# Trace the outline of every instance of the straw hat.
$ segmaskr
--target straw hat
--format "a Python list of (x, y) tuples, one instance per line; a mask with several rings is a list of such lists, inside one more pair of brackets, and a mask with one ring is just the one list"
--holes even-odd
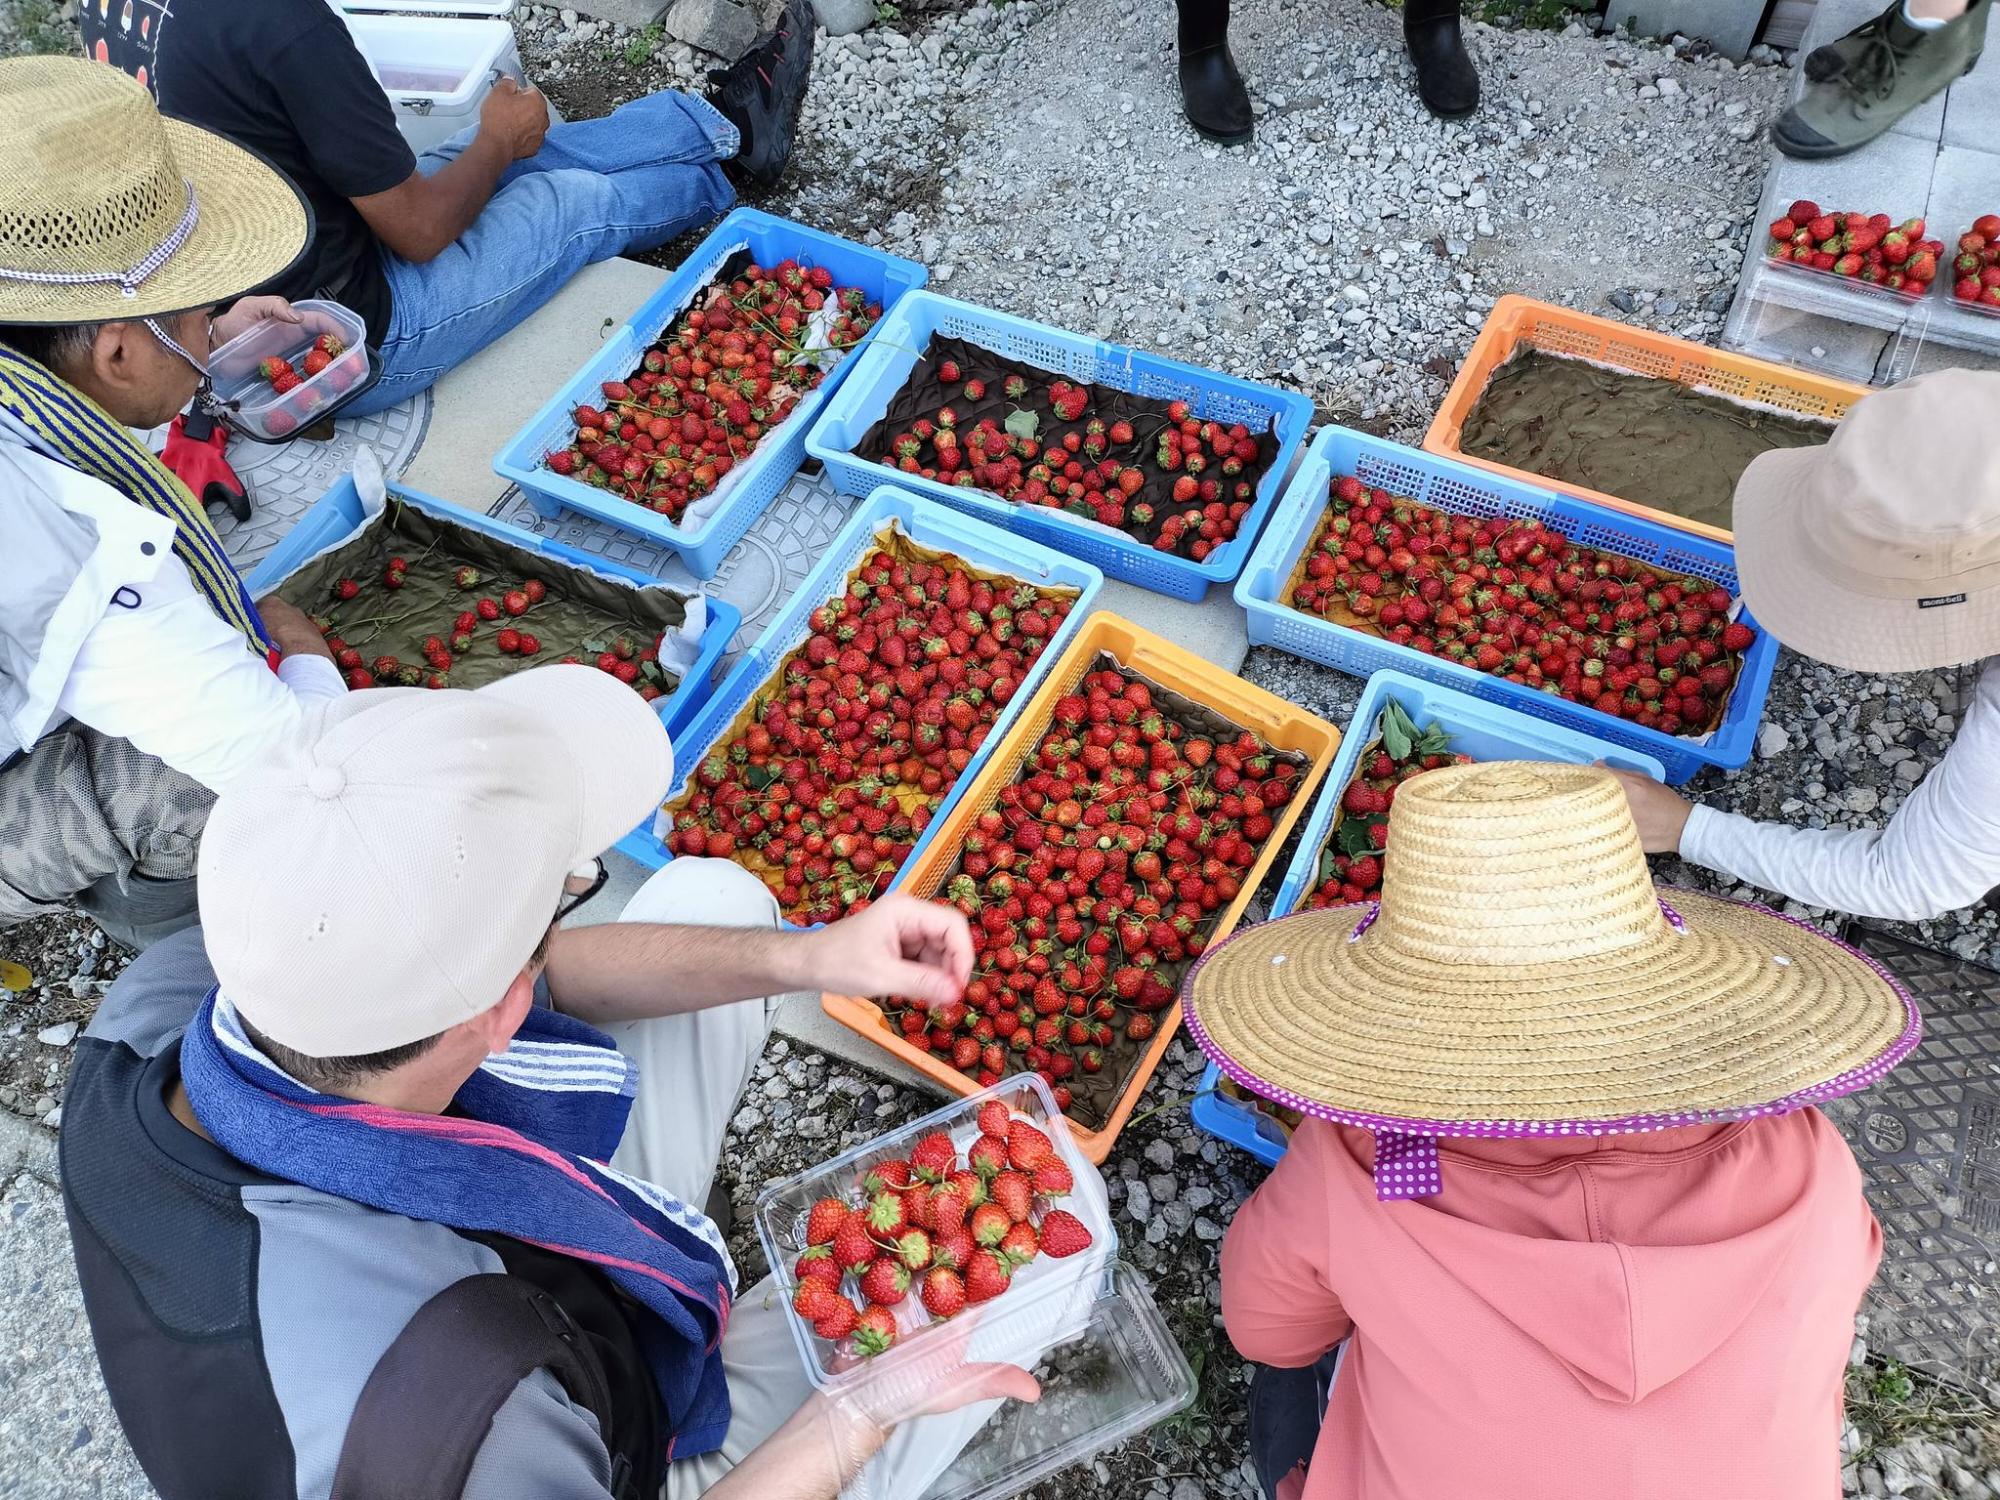
[(1399, 788), (1380, 905), (1307, 913), (1256, 926), (1216, 947), (1196, 965), (1183, 986), (1187, 1024), (1197, 1043), (1242, 1086), (1305, 1113), (1398, 1136), (1521, 1136), (1619, 1133), (1789, 1110), (1872, 1083), (1915, 1045), (1920, 1029), (1915, 1005), (1887, 972), (1847, 946), (1762, 908), (1675, 890), (1667, 907), (1654, 886), (1621, 788), (1602, 769), (1538, 762), (1493, 762), (1430, 771)]
[(304, 252), (313, 229), (309, 211), (290, 182), (251, 153), (193, 125), (160, 116), (145, 88), (113, 68), (76, 58), (26, 57), (0, 63), (0, 275), (0, 323), (67, 324), (165, 314), (226, 301), (279, 275)]
[(1875, 673), (1941, 668), (2000, 654), (2000, 374), (1949, 369), (1903, 383), (1858, 401), (1825, 445), (1764, 453), (1746, 469), (1735, 492), (1733, 520), (1738, 570), (1746, 602), (1756, 619), (1787, 646), (1832, 665)]

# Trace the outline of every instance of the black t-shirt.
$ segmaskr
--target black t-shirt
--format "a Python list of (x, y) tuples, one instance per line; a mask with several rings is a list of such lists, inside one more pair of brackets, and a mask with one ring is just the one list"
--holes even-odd
[(142, 0), (82, 0), (80, 19), (88, 55), (126, 71), (152, 90), (163, 113), (189, 121), (255, 151), (288, 175), (312, 205), (318, 228), (308, 255), (266, 290), (291, 298), (320, 297), (340, 302), (366, 320), (370, 341), (379, 345), (389, 329), (391, 297), (375, 236), (349, 200), (385, 191), (406, 180), (415, 168), (414, 154), (397, 129), (394, 111), (338, 14), (325, 0)]

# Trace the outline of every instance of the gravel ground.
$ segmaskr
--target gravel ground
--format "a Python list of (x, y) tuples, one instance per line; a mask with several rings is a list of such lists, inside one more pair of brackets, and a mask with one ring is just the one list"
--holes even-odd
[[(1394, 12), (1358, 3), (1323, 8), (1238, 0), (1235, 43), (1261, 118), (1254, 147), (1225, 151), (1195, 141), (1178, 120), (1169, 7), (1160, 0), (1014, 0), (998, 6), (926, 1), (892, 24), (821, 43), (796, 172), (763, 206), (926, 260), (944, 292), (1309, 392), (1325, 414), (1410, 442), (1419, 436), (1492, 300), (1515, 289), (1703, 341), (1719, 335), (1765, 163), (1757, 135), (1787, 87), (1786, 72), (1572, 28), (1562, 33), (1471, 28), (1488, 104), (1475, 120), (1443, 126), (1412, 103)], [(1097, 1490), (1120, 1500), (1188, 1500), (1256, 1492), (1244, 1461), (1243, 1374), (1213, 1314), (1220, 1236), (1261, 1169), (1192, 1129), (1184, 1109), (1169, 1108), (1126, 1133), (1107, 1168), (1125, 1257), (1142, 1271), (1202, 1382), (1194, 1410), (1098, 1461)], [(0, 1491), (50, 1500), (145, 1495), (90, 1363), (46, 1159), (0, 1152)], [(1960, 684), (1933, 675), (1863, 680), (1785, 656), (1756, 761), (1735, 775), (1702, 777), (1691, 789), (1725, 808), (1847, 827), (1880, 823), (1949, 740)], [(931, 1107), (836, 1060), (780, 1038), (768, 1049), (724, 1150), (745, 1273), (762, 1269), (749, 1220), (758, 1189)], [(0, 1105), (42, 1128), (1, 1119), (0, 1147), (58, 1124), (69, 1037), (124, 960), (82, 919), (63, 915), (0, 935), (0, 953), (34, 970), (37, 988), (0, 1001)], [(1946, 1411), (1870, 1363), (1850, 1380), (1848, 1495), (2000, 1496), (2000, 1458), (1977, 1415)], [(652, 87), (697, 87), (712, 61), (678, 43), (526, 5), (515, 16), (527, 67), (568, 114), (593, 115)], [(1361, 683), (1260, 648), (1245, 675), (1344, 723)], [(51, 0), (0, 0), (0, 52), (61, 49), (66, 32)], [(1985, 911), (1918, 925), (1916, 940), (2000, 967), (2000, 919)], [(1193, 1091), (1200, 1057), (1178, 1041), (1147, 1097), (1153, 1107)], [(1041, 1485), (1041, 1496), (1075, 1493), (1074, 1474)], [(1664, 868), (1667, 878), (1713, 885), (1702, 872)]]

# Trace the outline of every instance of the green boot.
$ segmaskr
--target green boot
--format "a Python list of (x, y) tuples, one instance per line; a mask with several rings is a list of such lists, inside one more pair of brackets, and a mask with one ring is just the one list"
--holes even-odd
[[(1887, 10), (1834, 41), (1816, 48), (1804, 58), (1803, 69), (1810, 82), (1823, 82), (1839, 75), (1864, 52), (1871, 38), (1882, 35), (1888, 17), (1902, 13), (1902, 0), (1893, 0)], [(1983, 50), (1990, 7), (1987, 0), (1971, 0), (1966, 17), (1972, 22), (1973, 34), (1968, 69), (1976, 64)]]
[(1901, 0), (1841, 40), (1816, 50), (1808, 59), (1809, 78), (1817, 67), (1836, 70), (1809, 84), (1800, 98), (1772, 127), (1772, 142), (1789, 157), (1815, 159), (1846, 155), (1887, 132), (1901, 119), (1972, 68), (1983, 42), (1988, 0), (1975, 0), (1963, 15), (1931, 30), (1912, 27), (1903, 17)]

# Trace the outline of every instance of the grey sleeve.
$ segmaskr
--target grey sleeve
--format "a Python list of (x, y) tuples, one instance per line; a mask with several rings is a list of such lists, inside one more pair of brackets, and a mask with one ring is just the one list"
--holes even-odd
[(610, 1462), (593, 1415), (570, 1401), (557, 1380), (545, 1370), (538, 1370), (522, 1381), (494, 1417), (489, 1435), (475, 1459), (463, 1493), (463, 1500), (517, 1500), (528, 1495), (540, 1500), (610, 1500)]
[(182, 1033), (216, 980), (203, 947), (201, 930), (197, 927), (179, 932), (150, 946), (116, 980), (99, 1005), (85, 1035), (127, 1045), (144, 1057), (154, 1057)]

